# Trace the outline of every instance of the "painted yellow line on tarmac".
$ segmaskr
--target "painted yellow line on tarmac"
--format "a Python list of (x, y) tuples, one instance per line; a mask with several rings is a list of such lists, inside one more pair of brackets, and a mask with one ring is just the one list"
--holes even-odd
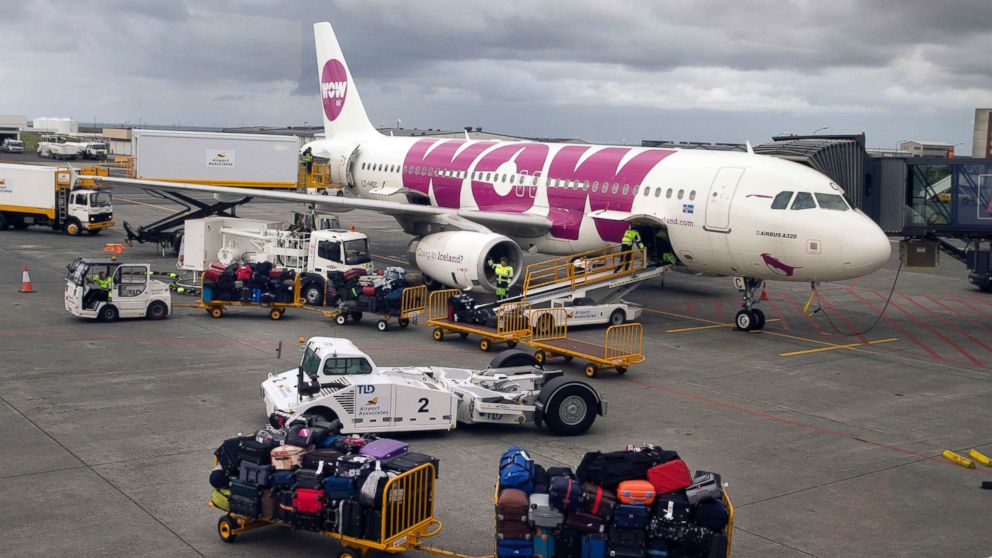
[(404, 265), (408, 265), (408, 262), (404, 260), (387, 256), (373, 254), (373, 258), (381, 259), (383, 260), (395, 262)]
[[(710, 325), (670, 329), (665, 330), (666, 333), (677, 333), (711, 329), (723, 327), (735, 327), (735, 323), (714, 323)], [(766, 323), (771, 323), (780, 321), (780, 318), (771, 318), (766, 320)]]
[(140, 201), (132, 199), (124, 198), (119, 196), (115, 196), (115, 199), (132, 203), (142, 205), (159, 209), (165, 211), (173, 213), (179, 213), (183, 210), (179, 210), (158, 205)]
[(867, 345), (873, 345), (898, 341), (898, 338), (885, 338), (887, 339), (871, 340), (865, 343), (853, 343), (841, 345), (834, 345), (816, 348), (783, 353), (779, 353), (781, 357), (786, 357), (810, 354), (841, 349), (851, 349)]
[(649, 308), (645, 308), (642, 310), (649, 312), (664, 315), (692, 320), (698, 322), (712, 324), (722, 326), (727, 325), (724, 323), (715, 321), (696, 317), (677, 313), (664, 311)]

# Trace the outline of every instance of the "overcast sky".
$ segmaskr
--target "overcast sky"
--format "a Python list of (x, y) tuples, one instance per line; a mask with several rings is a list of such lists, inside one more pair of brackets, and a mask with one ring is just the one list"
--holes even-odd
[(80, 121), (207, 125), (293, 125), (321, 121), (311, 23), (332, 22), (373, 123), (452, 129), (470, 125), (508, 134), (578, 137), (594, 141), (635, 143), (645, 138), (691, 141), (761, 142), (782, 131), (806, 134), (827, 125), (826, 133), (866, 132), (869, 146), (891, 147), (904, 138), (960, 143), (959, 152), (970, 152), (974, 108), (992, 106), (992, 4), (991, 0), (591, 1), (294, 1), (228, 1), (0, 0), (0, 114), (74, 117)]

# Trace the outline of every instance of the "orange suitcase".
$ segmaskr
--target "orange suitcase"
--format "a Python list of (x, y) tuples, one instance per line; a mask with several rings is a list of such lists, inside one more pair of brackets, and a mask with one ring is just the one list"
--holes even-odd
[(655, 489), (653, 485), (646, 480), (630, 480), (619, 483), (617, 490), (617, 499), (624, 504), (633, 504), (648, 505), (652, 504), (655, 498)]

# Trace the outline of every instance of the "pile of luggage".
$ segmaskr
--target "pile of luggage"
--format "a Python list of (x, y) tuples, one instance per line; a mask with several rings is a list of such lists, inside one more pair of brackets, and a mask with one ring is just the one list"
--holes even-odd
[(448, 300), (448, 319), (452, 321), (493, 327), (497, 327), (497, 315), (495, 311), (492, 307), (480, 308), (476, 308), (476, 302), (473, 296), (466, 293), (461, 293), (450, 296)]
[(368, 312), (392, 315), (398, 315), (401, 310), (403, 289), (419, 283), (401, 267), (388, 267), (383, 269), (377, 269), (370, 272), (360, 268), (354, 268), (343, 272), (331, 271), (327, 273), (327, 291), (324, 295), (328, 305), (336, 305), (346, 312)]
[(226, 440), (214, 452), (219, 467), (211, 472), (212, 502), (216, 508), (254, 520), (261, 520), (288, 525), (295, 529), (317, 532), (329, 531), (352, 537), (378, 541), (381, 533), (383, 501), (386, 484), (392, 478), (430, 462), (438, 471), (439, 461), (430, 456), (409, 451), (406, 442), (372, 436), (343, 436), (333, 433), (340, 430), (340, 422), (327, 423), (312, 418), (292, 417), (287, 424), (285, 417), (273, 415), (269, 425), (259, 430), (252, 436), (240, 436)]
[(294, 303), (294, 295), (296, 272), (292, 270), (276, 268), (271, 262), (247, 263), (236, 263), (226, 266), (213, 261), (203, 273), (203, 287), (202, 298), (203, 302), (210, 302), (215, 300), (265, 304), (276, 302), (283, 303)]
[(729, 510), (724, 498), (720, 475), (699, 470), (691, 477), (686, 465), (676, 452), (649, 445), (610, 453), (588, 452), (577, 469), (554, 467), (546, 469), (535, 463), (523, 448), (511, 447), (502, 455), (499, 470), (499, 493), (496, 506), (496, 544), (498, 558), (521, 556), (603, 558), (608, 557), (697, 558), (727, 558)]

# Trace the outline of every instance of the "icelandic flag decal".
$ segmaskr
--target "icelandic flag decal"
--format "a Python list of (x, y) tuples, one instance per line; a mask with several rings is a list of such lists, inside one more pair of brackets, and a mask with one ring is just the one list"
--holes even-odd
[(694, 214), (694, 204), (683, 204), (682, 210), (684, 214), (690, 214), (690, 215)]

